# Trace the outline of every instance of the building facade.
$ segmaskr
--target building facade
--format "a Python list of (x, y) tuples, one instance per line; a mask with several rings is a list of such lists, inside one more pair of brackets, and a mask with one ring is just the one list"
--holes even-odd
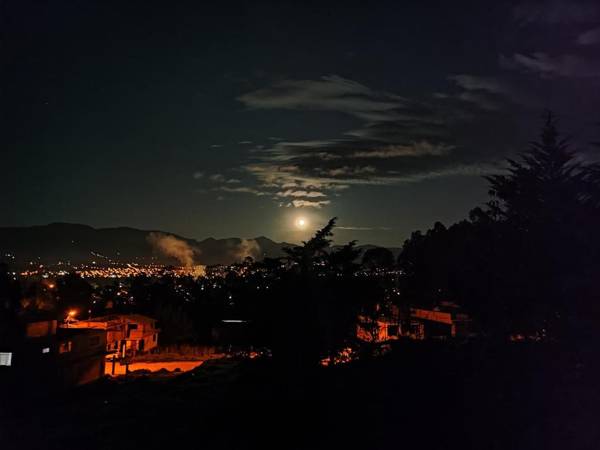
[(397, 307), (393, 307), (388, 311), (375, 317), (360, 316), (358, 321), (357, 334), (358, 339), (367, 342), (385, 342), (404, 337), (418, 340), (429, 339), (439, 339), (469, 337), (471, 320), (467, 314), (463, 313), (457, 305), (449, 302), (443, 302), (431, 309), (419, 308), (410, 308), (410, 314), (400, 311)]
[(137, 314), (114, 314), (87, 320), (72, 321), (63, 327), (70, 329), (93, 329), (104, 330), (106, 333), (106, 351), (110, 354), (118, 358), (122, 358), (152, 351), (157, 348), (159, 330), (156, 324), (156, 320), (146, 316)]
[(10, 385), (22, 386), (30, 390), (43, 390), (76, 386), (95, 381), (104, 375), (106, 348), (106, 332), (102, 330), (67, 330), (57, 327), (57, 320), (39, 317), (20, 317), (9, 324), (5, 324), (0, 342), (0, 380)]

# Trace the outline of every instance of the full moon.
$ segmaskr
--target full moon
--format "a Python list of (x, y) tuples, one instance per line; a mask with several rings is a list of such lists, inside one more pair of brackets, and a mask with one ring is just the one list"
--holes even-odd
[(300, 217), (296, 219), (295, 224), (296, 228), (302, 230), (306, 228), (308, 224), (308, 222), (304, 217)]

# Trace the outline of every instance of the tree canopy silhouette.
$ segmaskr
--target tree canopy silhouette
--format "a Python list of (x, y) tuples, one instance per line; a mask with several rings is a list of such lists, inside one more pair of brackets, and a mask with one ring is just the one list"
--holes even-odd
[(298, 265), (303, 272), (311, 271), (315, 264), (326, 259), (327, 255), (327, 251), (330, 247), (332, 241), (329, 239), (333, 234), (333, 230), (337, 217), (333, 217), (323, 228), (318, 230), (312, 238), (307, 241), (303, 241), (301, 246), (297, 246), (289, 248), (285, 248), (284, 250), (290, 260)]
[(366, 250), (362, 258), (362, 263), (365, 268), (372, 269), (388, 269), (395, 265), (394, 257), (393, 253), (389, 249), (382, 247), (377, 247)]
[(490, 184), (489, 194), (492, 198), (487, 204), (489, 214), (497, 220), (506, 220), (526, 231), (530, 231), (533, 227), (568, 222), (579, 219), (582, 207), (591, 200), (593, 195), (589, 189), (593, 182), (591, 173), (598, 169), (595, 165), (585, 165), (577, 161), (575, 152), (571, 150), (568, 139), (559, 136), (554, 116), (548, 112), (538, 141), (531, 142), (528, 150), (521, 153), (519, 160), (508, 159), (508, 174), (486, 176)]
[(272, 348), (275, 359), (281, 362), (287, 362), (294, 372), (317, 366), (320, 360), (328, 357), (332, 359), (341, 351), (353, 343), (356, 338), (356, 325), (361, 307), (366, 302), (377, 301), (377, 290), (371, 281), (354, 276), (360, 265), (356, 263), (360, 253), (354, 241), (337, 248), (331, 246), (336, 219), (332, 217), (324, 227), (317, 231), (313, 237), (300, 245), (286, 250), (290, 267), (278, 276), (269, 292), (269, 298), (257, 319), (263, 321), (263, 328), (270, 328), (272, 332), (268, 346)]
[(548, 112), (539, 138), (515, 159), (509, 159), (507, 173), (487, 176), (490, 186), (490, 199), (484, 207), (471, 210), (470, 219), (447, 228), (438, 223), (425, 234), (416, 231), (405, 244), (397, 262), (405, 274), (402, 280), (402, 294), (405, 301), (432, 304), (440, 300), (450, 300), (467, 307), (487, 332), (526, 334), (539, 337), (563, 337), (591, 329), (584, 324), (596, 313), (599, 298), (590, 281), (600, 276), (600, 241), (597, 230), (600, 225), (600, 173), (598, 163), (583, 163), (566, 139), (561, 137), (554, 116)]

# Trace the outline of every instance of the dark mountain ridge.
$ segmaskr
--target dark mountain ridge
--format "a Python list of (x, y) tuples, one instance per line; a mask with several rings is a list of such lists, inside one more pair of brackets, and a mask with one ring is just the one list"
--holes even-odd
[[(183, 265), (196, 264), (229, 264), (239, 261), (248, 256), (258, 260), (268, 257), (276, 258), (284, 255), (283, 248), (295, 245), (290, 243), (276, 242), (264, 236), (247, 239), (233, 237), (221, 239), (207, 238), (201, 241), (158, 230), (142, 230), (128, 227), (94, 228), (88, 225), (64, 223), (53, 223), (46, 225), (22, 227), (0, 227), (0, 258), (20, 266), (31, 262), (43, 264), (56, 264), (60, 262), (72, 264), (84, 264), (94, 261), (98, 264), (107, 263), (152, 263)], [(374, 246), (366, 245), (359, 247), (365, 250)], [(390, 249), (396, 253), (398, 249)]]

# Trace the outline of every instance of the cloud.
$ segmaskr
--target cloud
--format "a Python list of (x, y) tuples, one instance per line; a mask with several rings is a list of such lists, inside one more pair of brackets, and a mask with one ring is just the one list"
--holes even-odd
[(198, 171), (197, 171), (193, 173), (193, 178), (196, 179), (200, 179), (204, 177), (204, 172)]
[(152, 232), (147, 235), (147, 240), (152, 246), (155, 249), (163, 255), (177, 259), (182, 266), (189, 267), (194, 266), (194, 257), (195, 253), (199, 253), (199, 250), (189, 245), (186, 241), (179, 239), (174, 236), (156, 232)]
[(457, 75), (452, 75), (448, 76), (448, 79), (454, 81), (459, 86), (467, 90), (478, 90), (501, 94), (512, 95), (514, 91), (503, 82), (493, 77), (483, 77), (465, 74), (459, 74)]
[[(449, 165), (428, 171), (423, 171), (410, 174), (405, 174), (401, 172), (394, 178), (397, 183), (419, 182), (424, 180), (452, 176), (479, 176), (487, 175), (501, 171), (504, 164), (504, 160), (498, 160), (494, 161), (469, 163), (465, 164)], [(389, 173), (394, 174), (394, 170)]]
[(536, 23), (549, 24), (549, 25), (573, 23), (589, 23), (599, 18), (600, 5), (595, 1), (559, 0), (546, 0), (544, 1), (528, 1), (520, 3), (513, 8), (513, 16), (514, 20), (522, 25)]
[[(510, 98), (519, 97), (519, 91), (509, 84), (492, 77), (458, 74), (449, 77), (454, 89), (459, 88), (459, 92), (421, 99), (410, 99), (388, 92), (376, 90), (357, 82), (334, 76), (323, 77), (316, 80), (287, 80), (240, 96), (239, 100), (249, 108), (260, 109), (282, 109), (312, 111), (332, 111), (360, 119), (359, 125), (337, 136), (294, 141), (276, 141), (262, 149), (254, 149), (250, 154), (251, 160), (242, 167), (254, 180), (259, 191), (276, 199), (291, 198), (295, 200), (285, 206), (321, 208), (329, 203), (328, 195), (339, 195), (352, 186), (368, 185), (381, 186), (417, 182), (438, 177), (455, 176), (479, 176), (507, 154), (513, 134), (510, 123), (503, 115), (509, 106), (514, 109), (518, 103)], [(320, 202), (313, 199), (316, 195), (324, 197)], [(502, 136), (498, 140), (489, 136)]]
[(449, 153), (454, 147), (454, 146), (441, 143), (433, 143), (423, 140), (418, 142), (414, 142), (407, 145), (397, 144), (399, 145), (389, 145), (366, 150), (358, 151), (351, 154), (351, 158), (381, 158), (385, 159), (389, 158), (410, 157), (416, 157), (428, 155), (444, 155)]
[(576, 42), (580, 45), (591, 45), (600, 44), (600, 27), (592, 29), (587, 31), (580, 34), (577, 38)]
[(218, 183), (237, 184), (241, 183), (241, 180), (234, 178), (227, 179), (223, 174), (216, 173), (218, 174), (213, 174), (208, 177), (208, 179), (212, 182)]
[(467, 74), (448, 75), (448, 79), (463, 91), (456, 94), (443, 94), (437, 93), (433, 95), (439, 98), (455, 99), (464, 102), (471, 103), (478, 106), (483, 110), (494, 111), (502, 110), (510, 103), (519, 105), (539, 107), (539, 101), (533, 98), (531, 94), (504, 80), (494, 77), (489, 77)]
[(269, 192), (262, 191), (249, 187), (241, 186), (237, 187), (219, 186), (221, 187), (216, 187), (211, 190), (217, 191), (221, 191), (231, 193), (243, 193), (252, 194), (258, 196), (264, 196), (269, 194)]
[(600, 61), (596, 60), (587, 59), (578, 55), (570, 54), (566, 54), (555, 56), (551, 56), (542, 52), (537, 52), (530, 55), (517, 53), (509, 58), (501, 56), (500, 62), (503, 67), (510, 69), (522, 70), (522, 71), (535, 73), (545, 78), (562, 77), (582, 78), (600, 76)]
[(209, 146), (212, 148), (218, 148), (222, 147), (222, 144), (213, 144)]
[(387, 227), (371, 227), (349, 226), (336, 226), (336, 229), (344, 230), (359, 231), (391, 231), (392, 229), (393, 228)]
[(327, 196), (323, 193), (318, 191), (313, 191), (297, 190), (287, 189), (289, 190), (277, 192), (276, 195), (278, 197), (304, 197), (311, 198), (323, 197)]
[(320, 209), (324, 206), (329, 205), (331, 202), (328, 200), (317, 201), (301, 200), (293, 200), (290, 205), (296, 208), (309, 207)]
[(357, 176), (376, 173), (375, 167), (371, 166), (357, 166), (353, 167), (346, 166), (338, 167), (332, 169), (320, 171), (331, 177), (350, 176)]
[[(498, 159), (500, 154), (493, 145), (486, 149), (489, 153), (482, 152), (473, 141), (472, 150), (460, 148), (453, 144), (420, 141), (404, 144), (391, 145), (363, 144), (359, 141), (342, 143), (336, 142), (318, 151), (304, 151), (302, 146), (296, 145), (285, 148), (285, 156), (279, 155), (283, 148), (278, 148), (275, 155), (267, 153), (257, 162), (244, 166), (245, 170), (256, 178), (263, 188), (278, 188), (278, 192), (311, 191), (343, 191), (354, 185), (390, 185), (444, 176), (481, 174), (484, 169), (483, 160)], [(358, 165), (352, 163), (360, 160), (370, 163)], [(485, 132), (485, 126), (481, 131), (483, 136)]]
[(238, 144), (243, 145), (249, 145), (253, 143), (253, 141), (247, 140), (242, 140), (244, 141), (239, 141)]
[(404, 98), (388, 93), (375, 91), (357, 82), (334, 75), (322, 77), (318, 80), (284, 80), (269, 87), (245, 94), (237, 99), (250, 108), (265, 109), (280, 109), (334, 111), (340, 112), (371, 120), (378, 118), (385, 119), (390, 111), (404, 106)]
[(209, 176), (209, 180), (215, 182), (224, 182), (225, 180), (225, 179), (224, 175), (220, 174), (216, 173), (218, 174), (213, 174)]

